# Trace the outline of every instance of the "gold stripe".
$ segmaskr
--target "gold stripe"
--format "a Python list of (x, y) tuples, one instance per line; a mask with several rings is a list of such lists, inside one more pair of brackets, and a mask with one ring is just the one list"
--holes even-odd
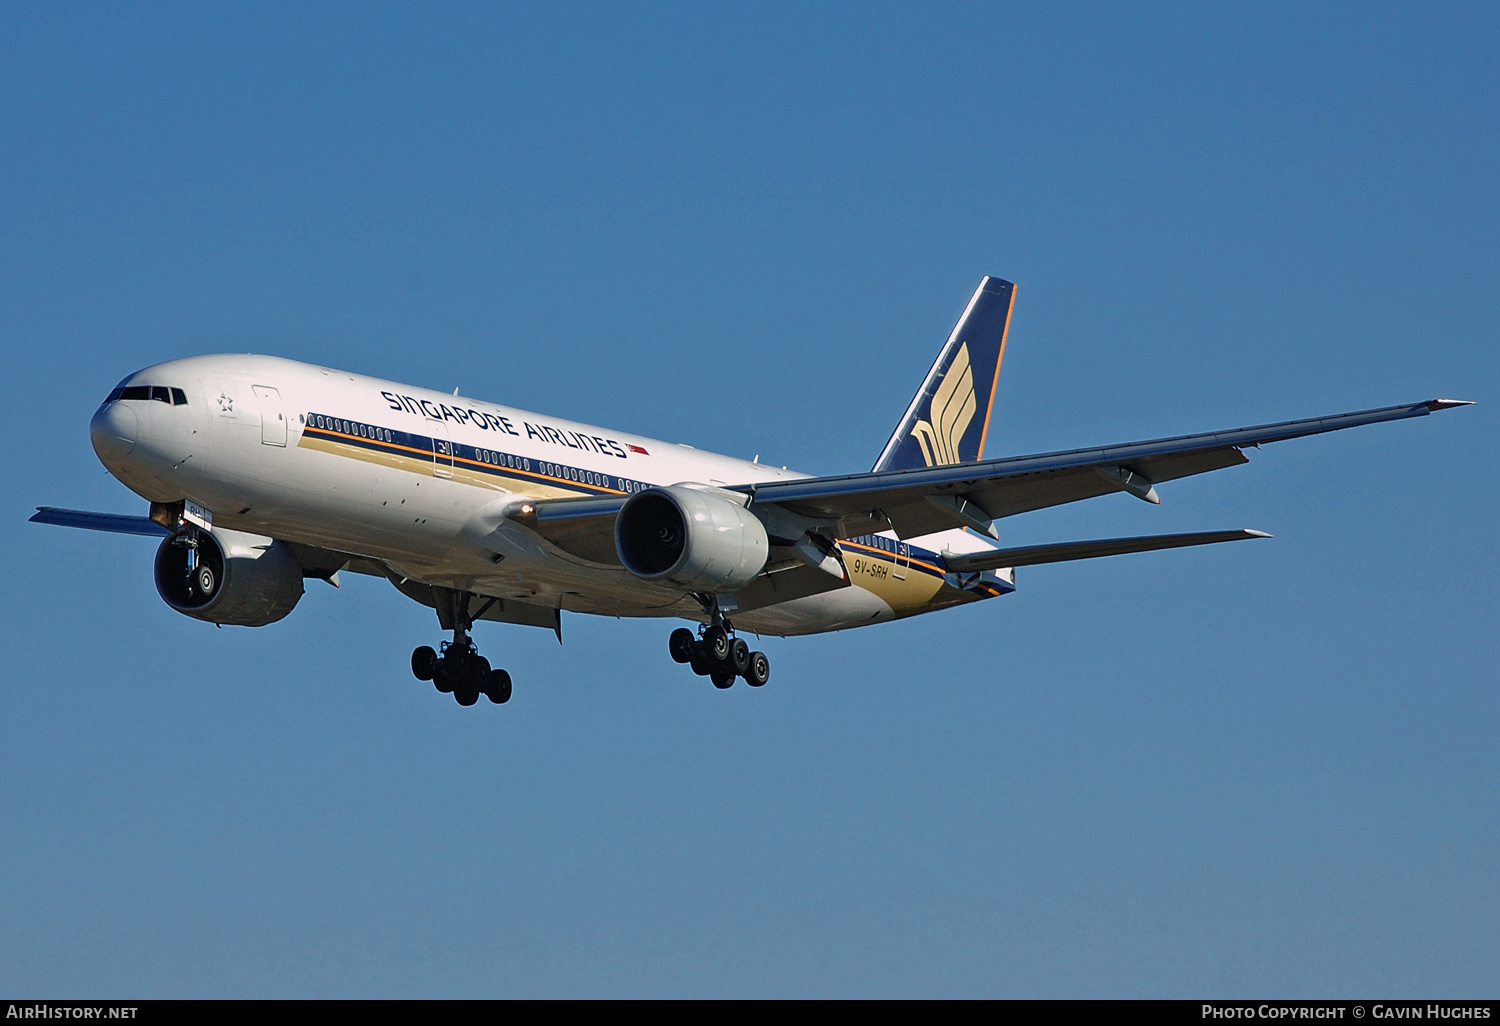
[(994, 376), (977, 454), (975, 460), (982, 460), (989, 423), (994, 404), (1000, 369), (1004, 354), (1008, 334), (1009, 322), (1012, 315), (1016, 286), (1012, 283), (999, 352), (996, 360)]

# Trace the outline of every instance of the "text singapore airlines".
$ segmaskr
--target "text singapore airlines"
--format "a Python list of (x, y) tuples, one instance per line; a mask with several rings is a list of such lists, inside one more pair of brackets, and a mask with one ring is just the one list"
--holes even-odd
[(561, 629), (561, 611), (697, 621), (669, 636), (670, 655), (720, 687), (767, 682), (770, 664), (734, 632), (799, 636), (863, 626), (1014, 592), (1017, 566), (1261, 537), (1257, 530), (1232, 530), (1002, 548), (994, 523), (1004, 517), (1120, 491), (1155, 503), (1162, 482), (1247, 462), (1246, 446), (1422, 415), (1466, 403), (1437, 400), (1249, 428), (1029, 456), (981, 458), (1014, 297), (1013, 284), (987, 276), (977, 289), (870, 473), (813, 477), (656, 440), (278, 358), (222, 354), (171, 361), (132, 374), (110, 393), (91, 421), (92, 446), (110, 473), (151, 504), (148, 517), (41, 507), (34, 521), (125, 533), (162, 535), (153, 568), (157, 590), (172, 609), (215, 624), (266, 625), (292, 612), (309, 577), (333, 581), (342, 570), (387, 578), (408, 597), (433, 608), (452, 641), (413, 652), (412, 671), (464, 705), (510, 699), (511, 677), (478, 654), (468, 632), (478, 619)]

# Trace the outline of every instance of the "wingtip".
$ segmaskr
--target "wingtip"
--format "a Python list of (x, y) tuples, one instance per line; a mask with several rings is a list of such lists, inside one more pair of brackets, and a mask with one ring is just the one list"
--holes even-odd
[(1431, 412), (1476, 404), (1472, 401), (1468, 401), (1452, 399), (1433, 399), (1425, 402), (1425, 406)]
[(1243, 533), (1250, 538), (1272, 538), (1275, 536), (1268, 533), (1254, 529), (1243, 529)]

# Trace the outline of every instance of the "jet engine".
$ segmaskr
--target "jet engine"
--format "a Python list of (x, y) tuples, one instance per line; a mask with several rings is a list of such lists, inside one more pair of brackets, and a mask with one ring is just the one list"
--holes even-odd
[(213, 623), (259, 627), (280, 620), (290, 613), (303, 594), (303, 569), (282, 542), (261, 536), (218, 528), (211, 531), (198, 531), (195, 538), (183, 533), (165, 539), (157, 551), (154, 566), (155, 585), (162, 599), (177, 612)]
[(632, 496), (623, 504), (615, 523), (615, 543), (620, 560), (631, 573), (645, 580), (670, 582), (692, 591), (733, 592), (749, 584), (761, 571), (768, 558), (768, 536), (760, 520), (743, 505), (745, 496), (681, 485), (649, 488)]

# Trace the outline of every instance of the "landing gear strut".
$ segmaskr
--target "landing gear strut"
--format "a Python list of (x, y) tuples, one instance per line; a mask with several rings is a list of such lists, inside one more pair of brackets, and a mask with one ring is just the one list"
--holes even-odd
[(764, 653), (751, 651), (745, 641), (733, 635), (733, 627), (711, 599), (704, 602), (712, 623), (699, 629), (699, 637), (690, 628), (677, 628), (669, 637), (669, 651), (675, 662), (689, 664), (697, 675), (710, 677), (716, 688), (725, 689), (732, 687), (736, 677), (743, 677), (751, 687), (761, 687), (769, 678), (769, 662)]
[[(478, 652), (469, 636), (473, 618), (468, 609), (471, 594), (464, 592), (450, 592), (446, 596), (450, 617), (439, 619), (451, 621), (454, 638), (452, 642), (442, 642), (439, 652), (426, 645), (413, 650), (411, 661), (412, 674), (419, 680), (431, 680), (439, 692), (452, 694), (460, 706), (473, 706), (482, 693), (494, 704), (503, 704), (511, 698), (512, 684), (509, 673), (503, 669), (492, 669), (487, 659)], [(479, 615), (488, 607), (481, 607)]]
[(173, 545), (186, 550), (186, 591), (191, 598), (201, 602), (206, 602), (213, 597), (219, 583), (212, 566), (201, 558), (200, 538), (197, 527), (187, 523), (173, 538)]

